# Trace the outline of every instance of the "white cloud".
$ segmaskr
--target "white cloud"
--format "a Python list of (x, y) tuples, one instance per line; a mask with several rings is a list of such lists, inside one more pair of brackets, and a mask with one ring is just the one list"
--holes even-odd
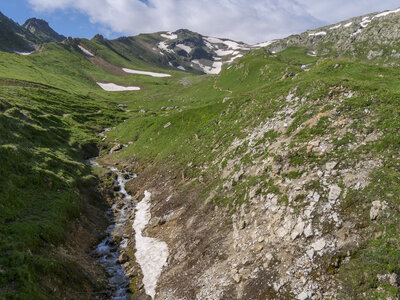
[(182, 28), (186, 28), (207, 35), (231, 38), (240, 41), (251, 43), (260, 42), (293, 34), (372, 11), (396, 8), (396, 1), (388, 0), (382, 0), (378, 3), (374, 0), (333, 0), (327, 1), (305, 0), (169, 0), (148, 0), (146, 4), (139, 0), (27, 0), (37, 11), (53, 11), (59, 9), (75, 9), (88, 15), (91, 22), (108, 27), (112, 31), (127, 35), (134, 35), (140, 33), (162, 31), (172, 31)]

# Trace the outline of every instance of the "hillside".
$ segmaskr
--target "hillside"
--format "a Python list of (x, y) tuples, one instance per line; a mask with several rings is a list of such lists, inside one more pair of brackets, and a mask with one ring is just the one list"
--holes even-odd
[[(397, 299), (400, 294), (400, 143), (400, 74), (397, 55), (400, 9), (359, 17), (283, 39), (251, 46), (225, 39), (206, 37), (190, 31), (164, 32), (108, 40), (98, 34), (92, 39), (68, 39), (60, 43), (45, 44), (39, 52), (26, 56), (1, 51), (0, 80), (0, 152), (4, 162), (1, 167), (0, 298), (33, 299), (108, 299), (118, 296), (128, 299)], [(101, 264), (109, 272), (122, 272), (129, 282), (129, 289), (124, 278), (108, 282)], [(112, 216), (108, 219), (102, 215), (108, 210)], [(116, 223), (104, 233), (109, 222)]]
[(33, 18), (26, 21), (24, 25), (22, 26), (7, 17), (0, 12), (0, 51), (27, 53), (34, 51), (42, 44), (50, 42), (60, 42), (65, 39), (65, 37), (56, 33), (45, 21)]

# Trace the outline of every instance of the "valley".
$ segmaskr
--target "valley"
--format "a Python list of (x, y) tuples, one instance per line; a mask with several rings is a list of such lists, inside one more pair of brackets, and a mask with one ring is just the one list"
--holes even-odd
[(23, 29), (6, 19), (0, 25), (7, 24), (7, 48), (2, 44), (0, 55), (0, 182), (0, 253), (0, 299), (380, 299), (398, 299), (400, 291), (400, 152), (400, 127), (399, 10), (362, 16), (286, 38), (253, 45), (198, 34), (184, 29), (173, 32), (161, 32), (109, 40), (97, 34), (92, 40), (68, 38), (43, 42), (48, 37), (59, 38), (42, 23), (32, 19)]

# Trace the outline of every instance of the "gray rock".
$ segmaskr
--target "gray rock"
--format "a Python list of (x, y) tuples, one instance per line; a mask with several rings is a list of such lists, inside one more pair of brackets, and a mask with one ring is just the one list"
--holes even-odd
[(328, 200), (334, 202), (338, 199), (341, 193), (341, 188), (337, 185), (332, 185), (334, 186), (330, 186), (330, 192), (329, 190)]
[(323, 249), (324, 249), (325, 245), (326, 245), (326, 241), (322, 238), (318, 240), (311, 245), (312, 247), (315, 251), (319, 251)]
[(338, 162), (330, 162), (326, 163), (325, 167), (327, 171), (331, 171), (336, 167), (337, 163)]
[(312, 224), (310, 223), (304, 230), (304, 234), (306, 238), (308, 238), (312, 236), (313, 236)]
[(380, 201), (377, 200), (372, 202), (372, 206), (370, 210), (370, 219), (372, 220), (376, 220), (380, 214), (382, 209), (382, 205)]
[(292, 231), (291, 236), (292, 240), (296, 239), (296, 238), (302, 234), (304, 230), (305, 224), (302, 220), (301, 222), (297, 223), (295, 227)]

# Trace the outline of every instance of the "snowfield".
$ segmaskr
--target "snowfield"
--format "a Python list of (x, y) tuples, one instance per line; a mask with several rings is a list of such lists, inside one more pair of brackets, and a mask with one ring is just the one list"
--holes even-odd
[(213, 62), (213, 64), (211, 67), (201, 64), (199, 60), (193, 60), (192, 62), (200, 66), (204, 73), (209, 74), (218, 74), (221, 72), (222, 66), (222, 62)]
[(164, 73), (159, 73), (144, 71), (135, 70), (126, 68), (123, 68), (122, 70), (127, 73), (135, 74), (144, 75), (155, 77), (169, 77), (172, 75)]
[(78, 46), (85, 55), (92, 57), (95, 55), (91, 53), (91, 52), (80, 45), (78, 45)]
[(189, 54), (192, 50), (192, 48), (183, 44), (178, 44), (175, 46), (185, 51)]
[(158, 48), (169, 53), (175, 53), (174, 50), (168, 48), (168, 46), (166, 42), (164, 41), (165, 42), (161, 42), (158, 44)]
[(140, 90), (140, 87), (136, 87), (130, 86), (131, 87), (120, 86), (113, 83), (104, 83), (96, 82), (103, 90), (112, 92), (123, 91), (133, 91)]
[(309, 36), (323, 36), (327, 34), (325, 31), (321, 31), (321, 32), (314, 33), (310, 33)]
[(13, 53), (17, 53), (16, 54), (25, 56), (30, 55), (34, 53), (34, 51), (30, 52), (20, 52), (16, 51)]
[(169, 253), (167, 244), (154, 238), (146, 237), (142, 235), (144, 230), (151, 219), (150, 207), (151, 193), (147, 191), (144, 191), (145, 196), (142, 201), (137, 204), (135, 218), (132, 227), (135, 231), (136, 251), (135, 255), (136, 259), (142, 270), (143, 276), (143, 284), (147, 295), (154, 299), (156, 292), (157, 282), (164, 266), (167, 265), (167, 260)]
[(388, 15), (391, 14), (395, 13), (400, 12), (400, 8), (398, 8), (398, 9), (385, 12), (378, 14), (373, 17), (373, 19), (383, 17)]
[(179, 38), (178, 37), (177, 35), (172, 33), (173, 32), (167, 32), (167, 34), (160, 34), (160, 36), (171, 40)]

